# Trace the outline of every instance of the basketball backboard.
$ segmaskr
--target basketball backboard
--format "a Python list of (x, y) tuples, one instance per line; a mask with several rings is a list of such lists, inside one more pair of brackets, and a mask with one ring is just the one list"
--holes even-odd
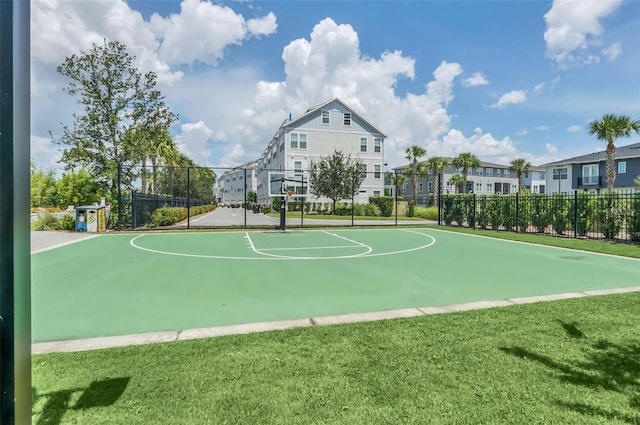
[(268, 172), (268, 196), (273, 197), (286, 195), (288, 191), (293, 192), (293, 197), (308, 197), (309, 180), (308, 173), (303, 171), (298, 172)]

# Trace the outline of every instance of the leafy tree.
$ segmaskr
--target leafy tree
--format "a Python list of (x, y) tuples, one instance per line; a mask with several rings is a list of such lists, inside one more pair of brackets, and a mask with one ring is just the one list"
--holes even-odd
[(636, 187), (640, 189), (640, 175), (638, 176), (634, 179), (634, 183)]
[[(177, 153), (176, 162), (176, 167), (166, 167), (158, 171), (158, 182), (159, 192), (164, 194), (168, 193), (175, 197), (189, 197), (193, 200), (201, 200), (207, 203), (211, 203), (214, 199), (214, 185), (216, 181), (216, 174), (209, 168), (199, 166), (192, 160), (182, 153)], [(173, 189), (169, 192), (169, 187)], [(187, 186), (187, 179), (189, 184)]]
[(528, 172), (531, 166), (530, 163), (521, 158), (516, 159), (512, 160), (509, 169), (511, 171), (516, 172), (518, 179), (518, 193), (521, 194), (522, 192), (522, 174)]
[(54, 170), (44, 171), (39, 171), (33, 170), (30, 175), (30, 203), (32, 208), (43, 207), (53, 207), (58, 205), (57, 198), (57, 188)]
[(152, 167), (153, 194), (158, 195), (157, 170), (158, 163), (172, 164), (175, 159), (178, 155), (178, 151), (175, 142), (167, 130), (162, 130), (156, 136), (153, 141), (149, 155), (151, 160)]
[(431, 169), (433, 177), (434, 185), (434, 204), (438, 206), (438, 193), (440, 186), (440, 174), (449, 164), (447, 160), (442, 157), (436, 156), (428, 159), (427, 163)]
[(403, 173), (391, 172), (387, 172), (385, 175), (387, 181), (391, 184), (395, 186), (397, 197), (400, 198), (402, 197), (402, 187), (407, 180), (407, 176)]
[(247, 193), (247, 201), (253, 203), (257, 202), (257, 194), (256, 192), (252, 190)]
[(99, 200), (99, 190), (98, 185), (94, 177), (85, 170), (79, 170), (64, 174), (57, 184), (58, 188), (59, 204), (61, 207), (71, 205), (77, 206), (84, 205), (89, 205)]
[(607, 189), (612, 192), (616, 176), (615, 165), (615, 140), (624, 137), (630, 137), (633, 131), (640, 134), (640, 119), (634, 120), (627, 116), (623, 115), (618, 116), (613, 114), (605, 114), (601, 120), (594, 120), (589, 123), (588, 134), (595, 135), (598, 140), (606, 141), (607, 145), (606, 150), (606, 169)]
[(457, 193), (457, 191), (460, 185), (464, 183), (464, 179), (460, 174), (456, 173), (450, 177), (449, 181), (454, 187), (454, 193)]
[(478, 157), (473, 154), (469, 152), (463, 152), (453, 159), (452, 165), (458, 168), (462, 168), (463, 186), (462, 193), (466, 193), (466, 188), (468, 179), (468, 175), (469, 169), (476, 168), (480, 167), (480, 161)]
[(131, 168), (134, 162), (140, 159), (141, 151), (135, 137), (143, 130), (151, 128), (167, 129), (177, 118), (164, 103), (164, 98), (156, 88), (156, 73), (150, 72), (143, 75), (132, 65), (134, 59), (119, 41), (105, 42), (101, 45), (94, 43), (89, 51), (67, 57), (56, 72), (72, 80), (63, 91), (77, 98), (77, 103), (82, 106), (82, 112), (73, 114), (73, 127), (63, 126), (62, 136), (54, 142), (64, 146), (61, 160), (67, 168), (80, 167), (91, 171), (100, 185), (110, 189), (116, 187), (117, 164), (123, 164), (123, 183), (129, 187), (135, 176)]
[(332, 211), (336, 211), (336, 203), (340, 200), (351, 199), (359, 189), (365, 177), (361, 170), (362, 165), (360, 161), (352, 158), (341, 151), (336, 150), (327, 157), (321, 157), (319, 161), (312, 161), (310, 167), (310, 192), (317, 197), (326, 197), (332, 201)]
[(413, 189), (413, 199), (414, 205), (417, 204), (417, 199), (418, 177), (425, 174), (425, 169), (424, 164), (420, 163), (418, 160), (426, 155), (426, 149), (423, 148), (417, 145), (414, 145), (406, 149), (406, 154), (405, 158), (410, 161), (411, 164), (407, 167), (409, 172), (411, 176)]

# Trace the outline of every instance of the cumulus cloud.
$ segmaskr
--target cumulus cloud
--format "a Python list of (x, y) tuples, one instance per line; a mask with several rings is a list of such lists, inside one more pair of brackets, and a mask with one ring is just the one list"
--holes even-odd
[(482, 72), (476, 72), (470, 77), (463, 80), (463, 85), (467, 87), (473, 87), (478, 86), (485, 85), (489, 84), (488, 80), (485, 77)]
[(576, 64), (592, 63), (598, 60), (590, 49), (598, 43), (598, 37), (604, 32), (601, 21), (619, 8), (623, 0), (554, 0), (550, 10), (544, 16), (547, 26), (544, 37), (547, 46), (546, 56), (554, 61), (559, 65), (564, 67)]
[(534, 127), (535, 130), (540, 131), (546, 131), (550, 130), (550, 127), (546, 125), (542, 125)]
[(609, 61), (613, 61), (619, 57), (619, 56), (622, 52), (622, 46), (621, 42), (617, 42), (612, 44), (608, 47), (602, 50), (601, 52)]
[(545, 143), (545, 149), (549, 154), (553, 155), (557, 154), (558, 150), (558, 148), (550, 143)]
[(578, 132), (582, 130), (582, 127), (579, 125), (570, 125), (566, 130), (566, 131), (571, 132)]
[(180, 126), (181, 132), (176, 138), (176, 142), (179, 150), (190, 158), (199, 165), (208, 166), (214, 166), (210, 161), (210, 157), (212, 153), (212, 146), (214, 141), (221, 141), (226, 140), (227, 136), (224, 132), (211, 130), (203, 121), (199, 121), (194, 123), (185, 123)]
[(496, 109), (502, 109), (510, 104), (515, 104), (522, 103), (526, 101), (526, 91), (518, 90), (513, 90), (509, 92), (502, 95), (498, 100), (498, 101), (491, 105), (491, 108)]
[(277, 29), (277, 20), (275, 15), (271, 11), (269, 14), (261, 18), (251, 19), (247, 21), (247, 28), (250, 33), (257, 36), (264, 35), (269, 35), (275, 33)]

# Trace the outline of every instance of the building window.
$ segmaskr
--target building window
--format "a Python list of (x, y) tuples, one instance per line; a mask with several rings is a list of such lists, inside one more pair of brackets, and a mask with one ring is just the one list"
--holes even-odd
[(300, 149), (307, 149), (307, 134), (300, 134), (299, 137), (300, 141), (299, 146)]
[(381, 194), (382, 193), (378, 190), (374, 190), (374, 196), (380, 196)]
[(510, 171), (508, 170), (504, 170), (504, 177), (510, 177)]
[(487, 192), (491, 193), (492, 191), (493, 193), (493, 183), (488, 183), (486, 184), (487, 188)]
[(482, 183), (476, 183), (475, 186), (475, 192), (482, 192)]
[(297, 149), (298, 147), (298, 133), (291, 133), (290, 136), (290, 147), (293, 149)]
[(379, 164), (374, 164), (374, 178), (379, 179), (381, 178), (381, 165)]
[(497, 169), (494, 171), (496, 171), (495, 175), (498, 177), (502, 176), (501, 175), (501, 169)]
[(330, 116), (329, 111), (327, 111), (323, 110), (322, 113), (322, 121), (321, 119), (322, 124), (330, 124)]
[(533, 193), (539, 193), (539, 189), (537, 185), (534, 185), (533, 188)]
[(344, 113), (344, 120), (343, 122), (345, 126), (350, 126), (351, 124), (351, 114), (349, 113)]
[(553, 169), (553, 180), (566, 179), (567, 179), (567, 169), (566, 167), (564, 168), (557, 168)]
[(517, 192), (518, 188), (517, 185), (513, 184), (512, 185), (512, 192)]
[(360, 152), (367, 152), (367, 138), (360, 138)]
[(366, 164), (362, 164), (360, 165), (361, 171), (361, 176), (363, 179), (367, 177), (367, 166)]
[(618, 173), (622, 174), (626, 173), (626, 161), (619, 161), (618, 164)]
[(582, 166), (582, 185), (594, 185), (598, 184), (599, 176), (599, 168), (598, 164), (588, 164)]
[(376, 153), (380, 153), (381, 151), (381, 139), (379, 138), (374, 138), (374, 152)]
[(423, 182), (419, 182), (418, 188), (418, 192), (423, 192)]
[(476, 175), (481, 176), (483, 175), (483, 168), (477, 168), (476, 171)]
[(302, 161), (295, 161), (294, 163), (294, 167), (295, 175), (297, 176), (301, 176), (302, 174)]
[(493, 176), (493, 168), (486, 168), (486, 176)]

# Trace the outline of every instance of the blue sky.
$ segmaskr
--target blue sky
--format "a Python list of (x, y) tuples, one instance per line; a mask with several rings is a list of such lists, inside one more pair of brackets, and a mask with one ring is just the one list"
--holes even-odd
[[(308, 107), (339, 96), (387, 134), (385, 158), (390, 167), (404, 164), (404, 150), (415, 143), (427, 148), (427, 157), (471, 151), (486, 161), (504, 163), (521, 156), (535, 165), (603, 149), (604, 145), (586, 132), (588, 122), (610, 112), (640, 119), (640, 2), (626, 0), (526, 1), (276, 1), (213, 2), (197, 0), (171, 1), (106, 1), (32, 0), (32, 156), (40, 168), (56, 168), (60, 154), (48, 134), (60, 135), (61, 123), (70, 124), (75, 101), (61, 90), (68, 83), (54, 72), (65, 56), (90, 49), (91, 42), (117, 38), (128, 46), (141, 70), (158, 72), (160, 89), (181, 121), (171, 128), (181, 150), (202, 165), (229, 167), (257, 158), (288, 113), (298, 116)], [(622, 145), (640, 141), (637, 135), (618, 144)]]

